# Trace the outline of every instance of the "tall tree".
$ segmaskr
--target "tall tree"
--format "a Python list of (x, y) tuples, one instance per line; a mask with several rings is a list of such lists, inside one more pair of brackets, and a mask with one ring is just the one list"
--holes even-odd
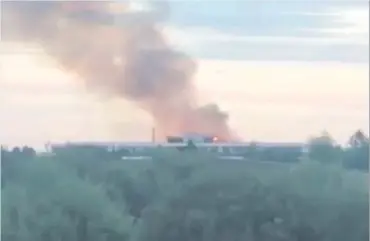
[(322, 163), (332, 163), (337, 161), (340, 160), (341, 148), (337, 146), (334, 140), (330, 135), (328, 132), (324, 131), (320, 136), (314, 137), (310, 139), (308, 144), (309, 148), (309, 150), (308, 155), (310, 159), (318, 161)]
[(344, 165), (346, 168), (363, 170), (368, 171), (369, 167), (369, 138), (360, 130), (358, 130), (350, 137), (348, 143), (348, 147), (345, 152), (344, 159)]

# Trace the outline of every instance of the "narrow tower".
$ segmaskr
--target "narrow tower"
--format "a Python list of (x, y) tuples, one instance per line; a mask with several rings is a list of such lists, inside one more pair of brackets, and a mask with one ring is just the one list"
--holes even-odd
[(156, 141), (156, 131), (154, 127), (152, 129), (151, 138), (153, 143), (157, 142)]

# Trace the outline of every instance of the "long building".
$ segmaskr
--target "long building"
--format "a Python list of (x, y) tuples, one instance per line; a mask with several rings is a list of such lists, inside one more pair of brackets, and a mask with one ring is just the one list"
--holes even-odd
[[(189, 144), (186, 142), (177, 143), (161, 142), (68, 142), (66, 143), (52, 143), (47, 146), (48, 151), (52, 152), (54, 150), (59, 148), (74, 147), (102, 147), (112, 151), (115, 150), (125, 149), (131, 152), (138, 152), (151, 149), (158, 148), (166, 148), (170, 149), (175, 148), (182, 148), (187, 146)], [(212, 152), (229, 153), (239, 153), (252, 146), (260, 149), (269, 148), (300, 148), (302, 152), (306, 152), (306, 145), (302, 143), (281, 143), (251, 142), (217, 142), (209, 143), (199, 142), (193, 144), (199, 149), (204, 149)]]
[(168, 136), (167, 141), (161, 142), (157, 142), (153, 137), (151, 142), (78, 142), (56, 143), (52, 143), (46, 146), (46, 147), (49, 152), (53, 152), (58, 149), (62, 149), (68, 147), (97, 147), (104, 148), (110, 151), (126, 150), (132, 153), (139, 153), (148, 150), (157, 148), (178, 149), (184, 148), (188, 146), (190, 142), (195, 145), (197, 149), (201, 149), (212, 152), (235, 154), (244, 152), (249, 148), (253, 146), (258, 149), (279, 148), (291, 148), (300, 150), (302, 152), (306, 152), (306, 145), (303, 143), (277, 143), (255, 142), (241, 142), (223, 141), (215, 136), (209, 135), (203, 135), (196, 133), (187, 133), (181, 136)]

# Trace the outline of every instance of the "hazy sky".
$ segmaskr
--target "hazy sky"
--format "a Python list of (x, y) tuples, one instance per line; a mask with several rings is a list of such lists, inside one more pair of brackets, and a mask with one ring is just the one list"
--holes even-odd
[[(198, 59), (198, 72), (194, 79), (204, 102), (215, 101), (230, 114), (230, 125), (247, 140), (276, 141), (300, 141), (325, 129), (340, 141), (345, 141), (352, 132), (359, 128), (368, 132), (368, 88), (369, 15), (367, 2), (354, 0), (340, 1), (327, 0), (317, 1), (171, 1), (171, 16), (164, 28), (166, 35), (175, 48), (181, 49)], [(39, 146), (46, 141), (89, 140), (150, 140), (151, 118), (131, 104), (122, 100), (109, 100), (98, 98), (87, 93), (77, 78), (59, 70), (52, 61), (35, 49), (7, 43), (1, 43), (0, 108), (0, 142), (10, 144), (30, 144)]]

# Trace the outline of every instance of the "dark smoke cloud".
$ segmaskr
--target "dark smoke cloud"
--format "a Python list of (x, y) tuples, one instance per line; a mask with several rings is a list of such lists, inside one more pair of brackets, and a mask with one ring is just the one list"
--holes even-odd
[(37, 43), (51, 56), (55, 58), (64, 70), (78, 74), (84, 81), (87, 88), (102, 93), (131, 100), (151, 114), (158, 127), (167, 134), (178, 134), (182, 132), (197, 132), (207, 134), (216, 134), (223, 138), (229, 139), (234, 137), (227, 124), (228, 115), (219, 110), (218, 105), (198, 106), (196, 96), (196, 91), (192, 82), (192, 78), (196, 70), (196, 63), (183, 53), (171, 49), (162, 34), (159, 23), (168, 15), (169, 11), (168, 5), (164, 3), (153, 4), (151, 11), (143, 11), (139, 12), (125, 11), (115, 14), (108, 10), (109, 2), (84, 2), (10, 1), (3, 3), (3, 24), (2, 28), (3, 40), (12, 42)]

